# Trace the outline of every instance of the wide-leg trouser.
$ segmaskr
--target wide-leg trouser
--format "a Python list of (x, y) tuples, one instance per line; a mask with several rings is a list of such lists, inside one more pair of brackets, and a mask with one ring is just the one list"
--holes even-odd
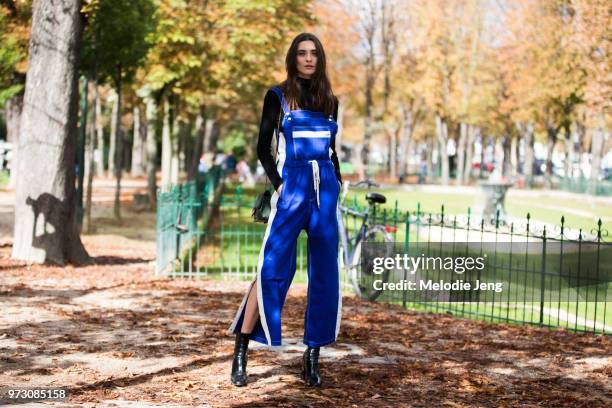
[(308, 237), (307, 246), (308, 280), (307, 305), (304, 320), (304, 344), (313, 347), (319, 347), (335, 342), (339, 330), (341, 315), (341, 297), (338, 264), (338, 209), (337, 200), (340, 188), (331, 160), (317, 160), (316, 164), (311, 161), (286, 161), (283, 171), (283, 185), (280, 196), (274, 191), (271, 201), (271, 212), (260, 251), (258, 263), (257, 275), (250, 285), (228, 331), (233, 334), (240, 331), (244, 317), (244, 311), (250, 290), (256, 285), (258, 298), (259, 319), (250, 335), (251, 339), (271, 346), (281, 346), (281, 316), (288, 290), (295, 274), (296, 264), (297, 237), (302, 229), (306, 230)]

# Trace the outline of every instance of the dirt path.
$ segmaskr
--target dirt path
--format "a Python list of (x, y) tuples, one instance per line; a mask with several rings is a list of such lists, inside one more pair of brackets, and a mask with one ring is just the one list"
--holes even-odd
[(181, 406), (223, 407), (386, 407), (390, 406), (439, 407), (483, 407), (540, 406), (595, 407), (612, 405), (612, 338), (509, 325), (493, 325), (441, 315), (416, 313), (394, 306), (366, 303), (348, 295), (343, 298), (343, 318), (338, 343), (322, 349), (321, 362), (324, 385), (321, 389), (307, 389), (299, 379), (306, 287), (296, 284), (291, 288), (283, 315), (283, 338), (287, 345), (283, 350), (270, 351), (258, 343), (251, 343), (248, 369), (250, 385), (235, 389), (229, 380), (234, 338), (225, 333), (248, 284), (244, 282), (169, 280), (153, 276), (154, 244), (154, 214), (125, 212), (126, 226), (103, 221), (112, 212), (111, 203), (95, 212), (102, 234), (82, 237), (87, 248), (97, 264), (82, 268), (29, 266), (10, 260), (10, 245), (0, 249), (0, 386), (60, 386), (70, 389), (70, 401), (45, 405), (106, 407)]
[[(172, 281), (155, 279), (150, 272), (149, 253), (136, 242), (116, 239), (113, 246), (104, 246), (106, 240), (86, 239), (87, 248), (97, 256), (101, 264), (80, 270), (14, 266), (3, 257), (0, 285), (0, 301), (3, 313), (0, 319), (0, 385), (67, 386), (72, 394), (70, 402), (99, 407), (100, 401), (117, 399), (147, 401), (152, 405), (172, 403), (184, 406), (388, 406), (392, 404), (407, 406), (529, 406), (602, 406), (612, 403), (612, 345), (609, 338), (514, 326), (496, 325), (456, 319), (441, 315), (418, 314), (395, 307), (363, 303), (350, 296), (344, 297), (343, 321), (338, 344), (323, 349), (321, 363), (326, 386), (319, 390), (307, 390), (299, 380), (302, 325), (306, 294), (303, 286), (292, 287), (284, 316), (284, 338), (289, 344), (282, 352), (268, 351), (257, 343), (252, 344), (249, 364), (250, 386), (238, 390), (229, 383), (233, 339), (224, 333), (247, 284), (213, 281)], [(133, 246), (133, 256), (115, 257), (114, 245)]]

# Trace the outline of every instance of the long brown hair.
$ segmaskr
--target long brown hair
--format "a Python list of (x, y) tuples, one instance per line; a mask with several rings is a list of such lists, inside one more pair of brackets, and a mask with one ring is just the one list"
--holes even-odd
[(326, 70), (326, 59), (323, 47), (319, 39), (313, 33), (301, 33), (294, 38), (286, 56), (285, 64), (287, 73), (287, 79), (281, 83), (281, 87), (289, 105), (289, 109), (296, 109), (299, 105), (301, 88), (297, 78), (298, 74), (297, 61), (298, 45), (303, 41), (312, 41), (315, 45), (317, 56), (317, 62), (315, 71), (311, 78), (311, 88), (315, 109), (322, 111), (327, 115), (332, 115), (334, 108), (334, 96)]

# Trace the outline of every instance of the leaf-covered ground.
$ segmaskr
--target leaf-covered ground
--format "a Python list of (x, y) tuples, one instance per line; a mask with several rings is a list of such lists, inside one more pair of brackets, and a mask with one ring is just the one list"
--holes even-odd
[(55, 386), (70, 389), (70, 400), (53, 404), (59, 406), (83, 406), (324, 407), (516, 407), (595, 407), (612, 406), (612, 338), (513, 325), (497, 325), (446, 316), (407, 311), (395, 306), (363, 302), (347, 294), (343, 300), (343, 318), (338, 343), (322, 349), (321, 363), (324, 386), (318, 390), (305, 387), (299, 379), (306, 289), (304, 285), (292, 285), (283, 314), (283, 338), (287, 345), (283, 350), (267, 350), (262, 344), (251, 342), (248, 368), (249, 386), (236, 389), (229, 380), (234, 338), (226, 332), (247, 287), (248, 282), (170, 280), (153, 276), (154, 222), (153, 214), (130, 212), (126, 204), (123, 225), (112, 222), (110, 204), (99, 204), (95, 214), (100, 233), (82, 237), (96, 264), (86, 267), (29, 266), (10, 259), (10, 243), (0, 246), (0, 386)]

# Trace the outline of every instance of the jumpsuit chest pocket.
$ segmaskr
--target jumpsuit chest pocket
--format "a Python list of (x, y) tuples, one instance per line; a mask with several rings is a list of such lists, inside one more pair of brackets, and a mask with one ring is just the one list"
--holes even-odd
[(331, 130), (329, 126), (312, 126), (298, 126), (300, 125), (292, 127), (292, 135), (294, 158), (297, 159), (310, 159), (319, 157), (327, 157), (330, 145), (331, 134)]

